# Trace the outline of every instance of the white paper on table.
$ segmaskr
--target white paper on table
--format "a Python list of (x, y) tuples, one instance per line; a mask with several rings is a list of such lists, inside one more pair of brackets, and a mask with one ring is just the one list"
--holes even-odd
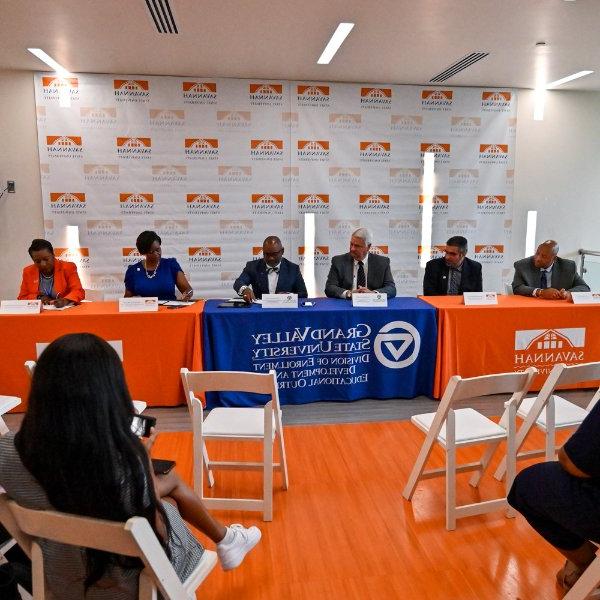
[(281, 294), (262, 294), (262, 308), (298, 308), (298, 295), (293, 293), (285, 293)]
[(40, 313), (41, 309), (41, 300), (4, 300), (0, 302), (0, 314), (33, 314)]
[(75, 306), (75, 304), (71, 303), (61, 307), (57, 307), (53, 304), (42, 304), (42, 310), (46, 311), (47, 310), (56, 310), (60, 311), (65, 310), (71, 308)]
[(158, 297), (128, 297), (128, 298), (119, 298), (119, 312), (154, 312), (158, 311)]
[(464, 292), (463, 296), (464, 304), (468, 306), (481, 305), (498, 305), (497, 292)]
[(574, 304), (600, 304), (600, 292), (595, 292), (591, 291), (589, 292), (571, 292), (571, 299)]
[(388, 299), (386, 293), (376, 292), (370, 293), (352, 293), (352, 303), (353, 307), (388, 307)]

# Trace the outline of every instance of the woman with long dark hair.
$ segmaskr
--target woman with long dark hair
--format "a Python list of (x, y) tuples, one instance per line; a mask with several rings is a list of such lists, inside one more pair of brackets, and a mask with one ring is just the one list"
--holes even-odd
[[(198, 496), (172, 471), (166, 475), (155, 475), (151, 468), (147, 448), (130, 429), (134, 411), (119, 358), (108, 343), (93, 334), (68, 334), (52, 342), (41, 355), (33, 376), (28, 408), (19, 433), (0, 437), (0, 483), (11, 497), (23, 506), (38, 509), (53, 509), (74, 514), (122, 522), (133, 516), (147, 517), (182, 582), (200, 561), (203, 549), (184, 524), (181, 516), (215, 542), (222, 567), (226, 570), (239, 566), (246, 553), (260, 540), (260, 529), (253, 527), (247, 529), (238, 524), (226, 528), (210, 516)], [(44, 541), (45, 570), (49, 588), (62, 600), (88, 598), (102, 600), (132, 599), (137, 596), (137, 584), (141, 563), (126, 557)]]

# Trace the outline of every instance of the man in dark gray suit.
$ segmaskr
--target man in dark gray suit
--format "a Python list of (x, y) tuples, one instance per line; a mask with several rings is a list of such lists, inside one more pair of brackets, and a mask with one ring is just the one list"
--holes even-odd
[(518, 261), (514, 263), (515, 273), (512, 285), (514, 294), (549, 299), (571, 299), (571, 292), (591, 291), (589, 287), (581, 277), (577, 274), (575, 262), (567, 259), (563, 259), (557, 256), (559, 249), (557, 242), (553, 240), (547, 240), (538, 246), (535, 255)]
[(396, 289), (391, 271), (389, 258), (368, 252), (372, 244), (372, 232), (365, 228), (360, 228), (352, 233), (349, 253), (333, 257), (325, 288), (325, 294), (329, 297), (350, 299), (353, 293), (381, 292), (387, 294), (388, 298), (393, 298), (396, 294)]

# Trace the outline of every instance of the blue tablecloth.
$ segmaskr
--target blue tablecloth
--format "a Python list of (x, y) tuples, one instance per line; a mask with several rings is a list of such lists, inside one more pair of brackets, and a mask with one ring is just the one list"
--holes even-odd
[[(416, 298), (392, 298), (387, 308), (354, 308), (347, 300), (317, 298), (314, 306), (295, 309), (264, 309), (258, 305), (247, 308), (219, 308), (220, 300), (207, 300), (203, 314), (203, 353), (205, 370), (266, 372), (276, 369), (281, 404), (299, 404), (323, 400), (348, 401), (366, 398), (410, 398), (420, 395), (431, 396), (435, 364), (437, 333), (435, 308)], [(207, 394), (207, 406), (246, 406), (264, 403), (252, 395), (233, 393)]]

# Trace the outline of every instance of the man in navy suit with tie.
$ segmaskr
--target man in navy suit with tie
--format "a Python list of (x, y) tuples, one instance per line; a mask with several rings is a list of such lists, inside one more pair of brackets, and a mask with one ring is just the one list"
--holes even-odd
[(307, 297), (307, 290), (299, 266), (283, 258), (284, 250), (280, 239), (276, 236), (268, 236), (263, 243), (263, 258), (248, 262), (241, 274), (234, 283), (234, 289), (248, 303), (255, 299), (261, 299), (263, 294), (272, 293), (294, 293), (303, 298)]

